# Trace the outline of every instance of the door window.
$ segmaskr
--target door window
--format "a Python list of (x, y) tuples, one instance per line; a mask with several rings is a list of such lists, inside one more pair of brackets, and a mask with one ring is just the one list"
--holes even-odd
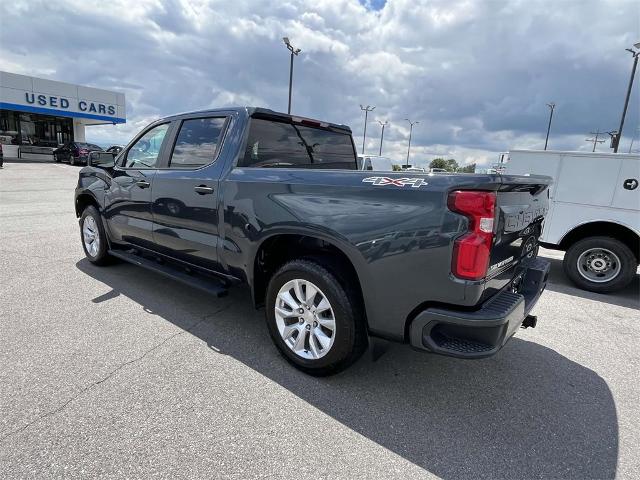
[(124, 159), (123, 167), (128, 168), (156, 168), (159, 156), (163, 142), (170, 124), (162, 124), (153, 128), (147, 132), (140, 138), (136, 142), (128, 151)]
[(239, 160), (238, 166), (245, 167), (317, 168), (326, 169), (357, 169), (357, 161), (350, 135), (322, 128), (315, 128), (310, 126), (259, 119), (251, 119), (248, 142), (244, 157)]
[(210, 164), (214, 161), (223, 132), (226, 118), (222, 117), (214, 118), (201, 118), (184, 120), (179, 131), (170, 161), (170, 168), (196, 168)]

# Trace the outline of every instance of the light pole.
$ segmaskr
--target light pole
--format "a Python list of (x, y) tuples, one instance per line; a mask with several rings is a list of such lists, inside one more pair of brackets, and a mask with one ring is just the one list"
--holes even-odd
[(382, 149), (384, 134), (385, 127), (387, 126), (389, 122), (388, 121), (384, 121), (384, 122), (378, 120), (378, 122), (381, 126), (382, 128), (380, 142), (379, 152), (379, 156), (383, 155), (382, 154)]
[[(619, 128), (616, 135), (615, 139), (614, 148), (614, 153), (617, 153), (621, 138), (626, 114), (627, 110), (635, 74), (638, 62), (638, 56), (640, 55), (640, 51), (638, 51), (628, 48), (627, 51), (631, 52), (634, 59), (631, 74), (624, 105), (621, 119)], [(640, 49), (640, 42), (633, 45), (636, 49)]]
[(289, 83), (288, 104), (288, 108), (287, 113), (290, 114), (291, 112), (292, 87), (294, 55), (297, 56), (301, 51), (301, 49), (297, 49), (292, 46), (288, 37), (283, 37), (283, 40), (288, 50), (291, 52), (290, 57), (290, 70)]
[(549, 119), (547, 132), (546, 137), (544, 150), (547, 150), (548, 141), (549, 137), (550, 129), (553, 115), (555, 106), (555, 102), (551, 102), (546, 105), (550, 108), (550, 115)]
[(364, 129), (363, 139), (362, 154), (364, 154), (365, 148), (366, 134), (367, 124), (368, 112), (372, 111), (377, 107), (367, 105), (366, 107), (361, 104), (360, 106), (361, 110), (365, 112)]
[(419, 121), (411, 122), (412, 121), (406, 118), (405, 120), (409, 122), (410, 126), (410, 131), (408, 147), (406, 163), (405, 168), (409, 168), (409, 162), (410, 152), (412, 133), (412, 129), (414, 125), (420, 123)]

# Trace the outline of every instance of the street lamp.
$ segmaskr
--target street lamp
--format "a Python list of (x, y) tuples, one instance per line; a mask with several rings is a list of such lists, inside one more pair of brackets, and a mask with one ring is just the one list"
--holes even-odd
[(365, 112), (364, 130), (363, 139), (362, 153), (363, 155), (365, 150), (366, 132), (367, 124), (368, 112), (372, 111), (377, 107), (367, 105), (366, 107), (361, 104), (360, 105), (361, 110)]
[(550, 130), (553, 115), (555, 106), (555, 102), (551, 102), (546, 105), (550, 108), (550, 115), (549, 119), (547, 132), (546, 137), (544, 150), (547, 150), (548, 141)]
[[(621, 138), (626, 114), (627, 110), (635, 74), (638, 62), (638, 57), (640, 54), (640, 52), (630, 48), (625, 49), (631, 53), (634, 59), (629, 83), (626, 96), (621, 119), (619, 128), (615, 137), (614, 149), (614, 153), (617, 153)], [(635, 49), (640, 49), (640, 42), (635, 44), (634, 45)]]
[(406, 163), (405, 167), (408, 168), (409, 166), (409, 160), (411, 143), (412, 133), (412, 129), (414, 125), (420, 123), (419, 121), (412, 122), (409, 119), (405, 118), (405, 120), (409, 122), (410, 126), (410, 131), (408, 148), (407, 155)]
[(381, 126), (382, 128), (380, 141), (379, 156), (383, 155), (382, 154), (382, 147), (384, 135), (385, 125), (386, 127), (389, 123), (388, 121), (384, 121), (384, 122), (378, 120), (378, 122)]
[(283, 37), (283, 40), (287, 48), (291, 52), (290, 59), (290, 68), (289, 87), (288, 104), (288, 108), (287, 113), (290, 114), (291, 112), (292, 84), (294, 55), (297, 56), (301, 51), (301, 49), (297, 49), (292, 46), (288, 37)]

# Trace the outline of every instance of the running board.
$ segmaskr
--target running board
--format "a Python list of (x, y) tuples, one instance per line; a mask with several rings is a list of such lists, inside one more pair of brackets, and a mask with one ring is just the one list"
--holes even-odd
[(181, 270), (179, 267), (173, 267), (167, 264), (163, 264), (143, 257), (139, 255), (120, 250), (109, 250), (108, 253), (112, 256), (127, 262), (157, 273), (169, 278), (179, 281), (192, 287), (197, 288), (219, 298), (227, 295), (228, 290), (221, 282), (203, 275), (191, 274)]

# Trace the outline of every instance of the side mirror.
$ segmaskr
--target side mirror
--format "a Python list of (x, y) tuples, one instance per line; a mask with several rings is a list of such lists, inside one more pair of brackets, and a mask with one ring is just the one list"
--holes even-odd
[(96, 151), (90, 152), (87, 165), (100, 168), (113, 168), (115, 165), (115, 158), (116, 154), (112, 152), (104, 152)]

